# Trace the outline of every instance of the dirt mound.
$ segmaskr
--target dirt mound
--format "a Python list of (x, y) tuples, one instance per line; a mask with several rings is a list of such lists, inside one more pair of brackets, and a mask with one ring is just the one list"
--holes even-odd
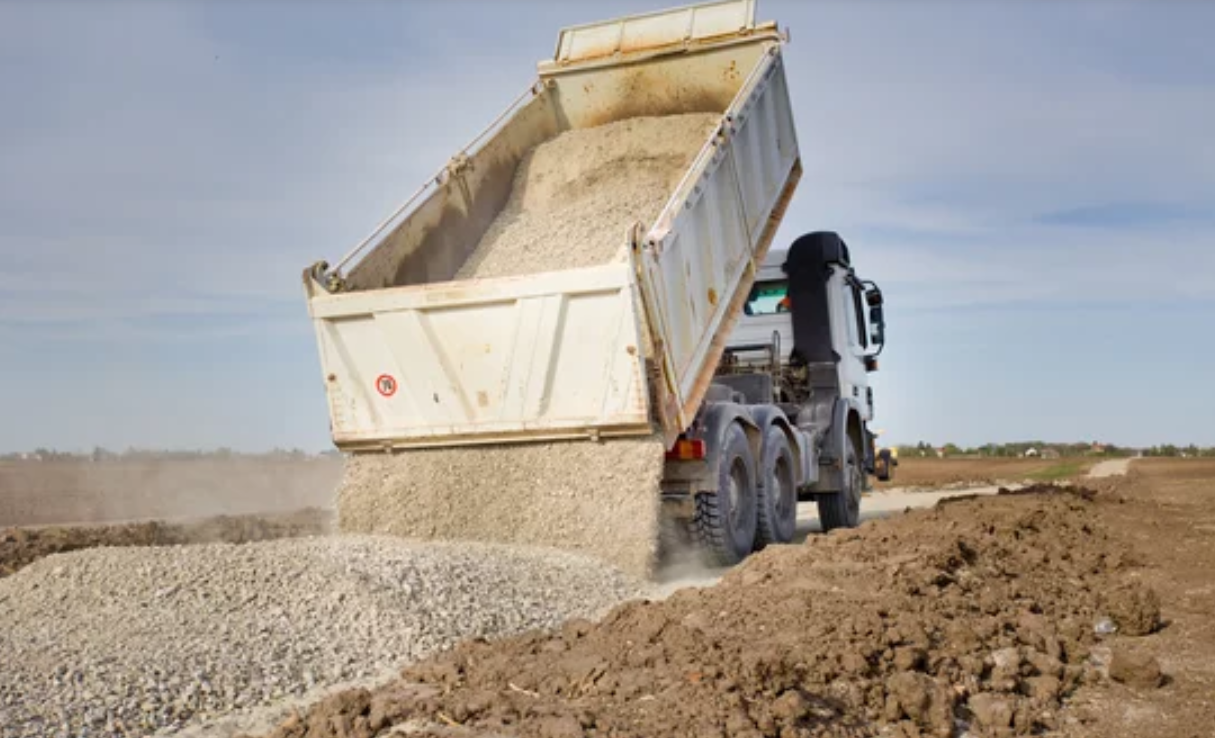
[(977, 735), (1025, 735), (1054, 728), (1061, 698), (1096, 671), (1086, 663), (1105, 593), (1123, 585), (1129, 560), (1099, 522), (1091, 493), (1039, 487), (981, 500), (966, 500), (810, 540), (804, 546), (771, 548), (753, 557), (713, 588), (681, 590), (664, 602), (636, 601), (617, 607), (601, 623), (571, 622), (555, 633), (535, 633), (498, 643), (472, 642), (404, 671), (402, 683), (384, 691), (341, 695), (280, 727), (276, 738), (341, 735), (374, 736), (401, 722), (433, 735), (501, 734), (551, 736), (853, 736), (872, 735), (949, 736), (966, 729)]
[(31, 528), (9, 528), (0, 530), (0, 577), (7, 576), (48, 555), (98, 547), (157, 546), (215, 542), (237, 543), (321, 534), (329, 530), (333, 513), (318, 509), (306, 509), (298, 512), (268, 515), (218, 516), (187, 523), (143, 522), (116, 525)]

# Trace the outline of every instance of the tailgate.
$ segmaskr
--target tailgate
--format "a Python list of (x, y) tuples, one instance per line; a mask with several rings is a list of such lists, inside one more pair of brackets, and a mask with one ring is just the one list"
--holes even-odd
[(304, 280), (320, 353), (335, 444), (343, 449), (429, 446), (650, 433), (649, 412), (633, 266), (627, 263), (510, 278), (456, 282), (330, 295), (316, 288), (307, 274)]

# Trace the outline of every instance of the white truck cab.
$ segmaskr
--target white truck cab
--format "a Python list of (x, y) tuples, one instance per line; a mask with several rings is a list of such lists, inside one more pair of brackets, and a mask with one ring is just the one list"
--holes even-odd
[[(774, 250), (762, 263), (726, 343), (714, 380), (689, 437), (706, 440), (712, 462), (697, 469), (685, 469), (678, 460), (668, 464), (663, 500), (694, 502), (693, 529), (722, 564), (735, 563), (752, 548), (792, 540), (798, 501), (816, 501), (823, 530), (859, 525), (861, 496), (876, 468), (874, 434), (868, 426), (874, 415), (873, 395), (867, 379), (884, 344), (883, 298), (876, 284), (857, 278), (846, 243), (835, 232), (815, 232), (796, 238), (787, 250)], [(709, 472), (721, 475), (716, 485), (703, 481)], [(740, 430), (753, 446), (749, 459)], [(754, 470), (754, 485), (748, 486), (749, 468)]]

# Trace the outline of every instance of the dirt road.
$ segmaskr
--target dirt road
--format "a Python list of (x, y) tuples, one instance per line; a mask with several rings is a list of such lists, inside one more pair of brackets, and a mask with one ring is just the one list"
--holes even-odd
[(1100, 462), (1090, 469), (1088, 473), (1088, 478), (1104, 478), (1114, 476), (1121, 476), (1127, 473), (1133, 460), (1130, 458), (1120, 458), (1107, 460)]
[[(960, 497), (996, 495), (1002, 487), (1015, 490), (1024, 487), (1028, 482), (1003, 485), (984, 485), (944, 490), (922, 491), (917, 488), (899, 487), (878, 488), (864, 497), (862, 504), (862, 520), (878, 519), (910, 510), (930, 508), (943, 500)], [(1133, 458), (1121, 458), (1102, 461), (1092, 466), (1084, 476), (1085, 480), (1123, 476), (1129, 471)], [(821, 531), (815, 505), (802, 503), (799, 507), (798, 513), (799, 531), (802, 535)]]

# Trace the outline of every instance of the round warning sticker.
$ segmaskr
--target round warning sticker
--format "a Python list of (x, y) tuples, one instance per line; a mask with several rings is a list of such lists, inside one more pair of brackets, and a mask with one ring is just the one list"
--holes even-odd
[(397, 380), (392, 376), (387, 374), (383, 374), (376, 378), (375, 386), (378, 392), (385, 397), (390, 397), (395, 394), (397, 387)]

